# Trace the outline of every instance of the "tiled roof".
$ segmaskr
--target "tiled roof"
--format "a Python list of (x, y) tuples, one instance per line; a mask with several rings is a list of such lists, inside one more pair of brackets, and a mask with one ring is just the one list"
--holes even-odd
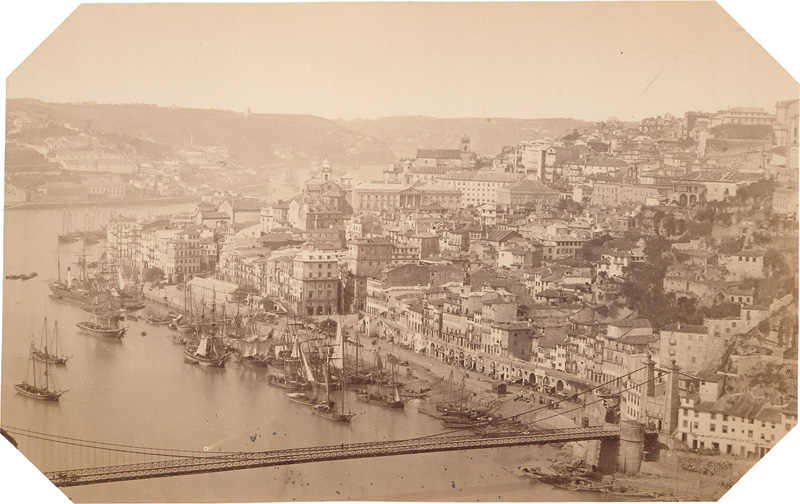
[(687, 324), (681, 324), (675, 323), (666, 326), (662, 328), (662, 332), (665, 331), (670, 331), (683, 333), (702, 334), (707, 334), (707, 328), (704, 326), (693, 325)]
[(559, 192), (551, 188), (542, 182), (534, 179), (524, 179), (520, 181), (509, 185), (503, 188), (510, 191), (539, 192), (555, 193)]
[(455, 172), (450, 172), (440, 177), (440, 180), (469, 181), (477, 181), (500, 182), (510, 183), (518, 181), (521, 177), (520, 175), (496, 172), (485, 172), (463, 171), (453, 171)]
[(417, 149), (416, 159), (417, 158), (452, 159), (461, 159), (461, 151), (457, 149)]

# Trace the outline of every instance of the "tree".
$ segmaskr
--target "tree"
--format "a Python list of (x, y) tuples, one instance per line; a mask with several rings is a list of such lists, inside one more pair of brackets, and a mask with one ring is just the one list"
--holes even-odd
[(652, 215), (652, 221), (653, 229), (656, 234), (660, 234), (660, 225), (665, 216), (665, 212), (658, 210)]
[(165, 276), (164, 271), (161, 269), (156, 267), (152, 267), (144, 270), (142, 275), (143, 281), (148, 282), (157, 282), (163, 280)]
[(738, 304), (730, 302), (724, 302), (711, 307), (706, 307), (703, 311), (705, 317), (718, 319), (730, 316), (739, 316), (741, 308)]
[(783, 276), (792, 275), (792, 271), (781, 252), (774, 248), (770, 248), (765, 252), (764, 263), (765, 268), (771, 269), (773, 275)]
[(603, 247), (606, 243), (612, 239), (611, 235), (605, 234), (595, 238), (594, 238), (584, 243), (578, 251), (577, 256), (590, 262), (595, 263), (600, 260)]

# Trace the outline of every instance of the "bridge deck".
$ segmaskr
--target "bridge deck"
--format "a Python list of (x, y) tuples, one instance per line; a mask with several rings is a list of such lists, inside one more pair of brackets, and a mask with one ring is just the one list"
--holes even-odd
[(224, 471), (315, 462), (425, 453), (507, 447), (619, 437), (619, 429), (598, 426), (541, 431), (528, 434), (479, 437), (469, 436), (434, 437), (395, 441), (371, 442), (257, 452), (227, 453), (216, 455), (177, 458), (172, 460), (67, 470), (44, 473), (55, 485), (63, 487), (120, 481)]

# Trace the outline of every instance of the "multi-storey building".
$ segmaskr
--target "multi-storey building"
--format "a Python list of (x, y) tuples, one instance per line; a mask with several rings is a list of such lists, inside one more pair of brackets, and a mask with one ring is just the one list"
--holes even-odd
[(461, 207), (479, 206), (485, 203), (497, 204), (497, 189), (522, 179), (524, 175), (495, 172), (484, 172), (459, 171), (447, 173), (439, 178), (441, 183), (454, 189), (461, 191)]
[(678, 413), (678, 424), (675, 436), (690, 449), (710, 449), (725, 454), (743, 457), (761, 458), (789, 431), (797, 425), (797, 411), (796, 400), (787, 405), (769, 405), (764, 398), (754, 396), (748, 392), (736, 394), (723, 395), (724, 379), (720, 374), (699, 379), (698, 392), (691, 393), (682, 398)]
[(508, 184), (497, 188), (496, 193), (497, 197), (496, 204), (508, 207), (513, 207), (527, 205), (544, 204), (548, 205), (557, 204), (559, 199), (559, 192), (549, 187), (542, 182), (534, 179), (524, 179), (517, 182)]
[(290, 281), (290, 295), (289, 299), (296, 313), (311, 315), (329, 315), (338, 313), (339, 286), (338, 263), (337, 256), (329, 252), (305, 250), (294, 256), (292, 264), (292, 275)]
[(389, 211), (393, 212), (399, 209), (417, 209), (437, 205), (449, 210), (456, 210), (461, 202), (461, 192), (445, 184), (437, 184), (410, 186), (393, 183), (363, 183), (353, 188), (353, 211)]
[(203, 246), (200, 243), (200, 232), (197, 230), (186, 229), (173, 235), (171, 239), (166, 242), (165, 253), (164, 273), (168, 282), (181, 282), (188, 279), (195, 273), (201, 272), (201, 259)]

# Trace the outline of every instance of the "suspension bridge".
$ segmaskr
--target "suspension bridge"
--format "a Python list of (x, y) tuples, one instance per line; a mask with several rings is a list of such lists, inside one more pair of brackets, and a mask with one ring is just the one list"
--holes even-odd
[[(511, 435), (481, 436), (433, 436), (404, 440), (357, 443), (255, 452), (215, 452), (171, 450), (98, 442), (53, 435), (9, 426), (2, 427), (24, 446), (26, 442), (37, 441), (48, 446), (58, 464), (69, 464), (73, 468), (50, 468), (52, 463), (41, 464), (31, 459), (53, 484), (62, 487), (237, 470), (318, 462), (455, 451), (497, 448), (576, 441), (618, 439), (620, 434), (619, 427), (609, 425), (532, 431)], [(60, 446), (61, 453), (54, 449), (53, 445)]]

